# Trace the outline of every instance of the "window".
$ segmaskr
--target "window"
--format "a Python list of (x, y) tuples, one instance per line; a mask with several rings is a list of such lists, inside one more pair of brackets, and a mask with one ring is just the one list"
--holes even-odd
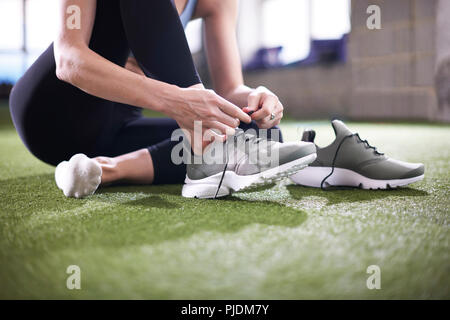
[(15, 82), (35, 60), (42, 51), (53, 41), (56, 30), (57, 17), (56, 12), (59, 0), (0, 0), (0, 30), (2, 30), (2, 35), (0, 38), (0, 82)]
[(302, 60), (309, 56), (311, 48), (311, 40), (325, 40), (340, 39), (345, 34), (350, 33), (350, 0), (241, 0), (241, 9), (239, 29), (239, 40), (241, 48), (241, 54), (244, 64), (255, 58), (255, 54), (259, 49), (268, 48), (282, 47), (279, 58), (282, 65)]
[[(2, 35), (0, 38), (0, 52), (10, 51), (9, 52), (21, 50), (25, 47), (29, 52), (36, 51), (41, 51), (45, 48), (53, 41), (57, 27), (57, 23), (56, 19), (58, 0), (0, 0), (0, 30), (2, 30)], [(23, 32), (24, 16), (26, 17), (25, 32)]]
[(339, 39), (345, 34), (350, 32), (350, 6), (351, 4), (349, 0), (311, 0), (311, 38), (317, 40)]
[(48, 47), (55, 38), (58, 25), (57, 15), (58, 13), (58, 4), (59, 0), (26, 0), (26, 16), (27, 50), (31, 53), (41, 52)]
[(0, 52), (8, 51), (13, 50), (20, 50), (22, 47), (22, 11), (23, 7), (22, 5), (22, 1), (14, 0), (0, 0), (0, 28), (1, 32), (0, 41)]
[(281, 46), (283, 47), (280, 57), (283, 63), (288, 63), (306, 58), (308, 55), (310, 47), (309, 24), (309, 0), (264, 0), (262, 10), (262, 46), (267, 48)]

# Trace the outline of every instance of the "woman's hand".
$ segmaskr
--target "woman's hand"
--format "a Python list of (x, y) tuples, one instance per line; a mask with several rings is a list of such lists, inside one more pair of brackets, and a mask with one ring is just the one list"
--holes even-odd
[(252, 120), (256, 122), (259, 128), (268, 129), (274, 126), (279, 124), (283, 116), (283, 112), (284, 108), (276, 95), (266, 88), (261, 86), (248, 95), (248, 107), (243, 108), (244, 113), (254, 112), (251, 116)]
[[(212, 136), (216, 139), (224, 140), (226, 135), (235, 134), (235, 128), (239, 126), (240, 121), (250, 123), (252, 118), (244, 112), (240, 108), (218, 95), (214, 91), (204, 89), (202, 85), (196, 85), (192, 87), (184, 89), (180, 89), (180, 94), (174, 103), (175, 107), (166, 112), (171, 118), (175, 119), (182, 129), (186, 130), (192, 135), (195, 129), (194, 122), (201, 122), (201, 132), (203, 138), (206, 135)], [(207, 136), (206, 140), (210, 140)]]

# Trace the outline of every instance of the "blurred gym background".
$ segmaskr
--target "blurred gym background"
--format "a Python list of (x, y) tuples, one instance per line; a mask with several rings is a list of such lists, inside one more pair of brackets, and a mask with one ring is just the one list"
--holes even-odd
[[(333, 117), (356, 120), (394, 120), (450, 122), (450, 18), (450, 0), (241, 0), (238, 36), (246, 81), (249, 86), (265, 85), (280, 96), (289, 116), (296, 119), (325, 119)], [(56, 30), (56, 11), (59, 0), (0, 0), (0, 93), (1, 105), (6, 106), (10, 89), (15, 82), (52, 41)], [(193, 56), (202, 78), (208, 87), (209, 82), (206, 64), (202, 48), (201, 21), (193, 21), (188, 27), (187, 34)], [(374, 3), (381, 8), (381, 30), (368, 30), (366, 23), (368, 17), (367, 8)]]

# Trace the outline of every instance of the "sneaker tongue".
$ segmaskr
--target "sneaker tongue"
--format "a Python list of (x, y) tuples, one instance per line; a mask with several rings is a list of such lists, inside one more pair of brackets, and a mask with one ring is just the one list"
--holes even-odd
[(333, 120), (332, 123), (333, 128), (337, 137), (347, 136), (353, 134), (353, 132), (340, 120)]

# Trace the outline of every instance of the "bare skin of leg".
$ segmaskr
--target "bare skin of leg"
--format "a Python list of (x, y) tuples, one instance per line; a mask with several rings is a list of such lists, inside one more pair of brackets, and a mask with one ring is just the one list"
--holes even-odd
[[(110, 185), (116, 183), (145, 184), (152, 184), (154, 179), (154, 168), (152, 158), (148, 150), (149, 149), (142, 149), (116, 157), (107, 157), (99, 156), (92, 159), (99, 163), (102, 169), (101, 186)], [(202, 151), (211, 141), (202, 141)]]
[[(142, 149), (116, 157), (107, 157), (99, 156), (92, 159), (99, 163), (102, 169), (101, 186), (110, 185), (116, 183), (145, 184), (152, 184), (154, 179), (154, 168), (152, 159), (148, 149)], [(199, 141), (200, 149), (203, 150), (212, 141)], [(201, 151), (197, 154), (201, 154)]]
[(117, 183), (147, 184), (151, 184), (154, 179), (154, 168), (152, 159), (148, 149), (142, 149), (140, 150), (112, 158), (106, 157), (97, 157), (92, 159), (99, 163), (102, 169), (101, 186)]

